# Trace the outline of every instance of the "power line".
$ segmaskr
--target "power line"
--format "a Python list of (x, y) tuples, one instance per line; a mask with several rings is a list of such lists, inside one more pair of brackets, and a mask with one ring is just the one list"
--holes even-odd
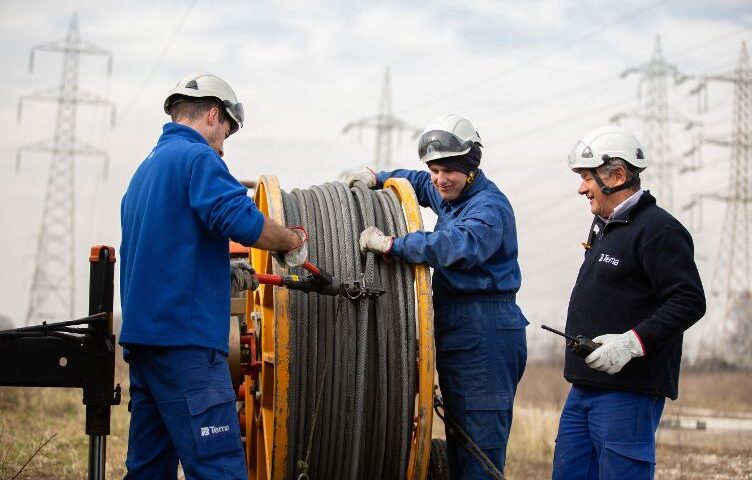
[(198, 0), (191, 0), (168, 38), (167, 42), (156, 59), (149, 71), (132, 97), (126, 108), (125, 108), (121, 117), (126, 117), (140, 97), (141, 93), (151, 81), (158, 68), (162, 63), (181, 29)]
[(513, 66), (506, 68), (467, 86), (447, 92), (408, 108), (406, 111), (417, 109), (427, 105), (431, 105), (449, 98), (455, 99), (471, 91), (479, 88), (494, 80), (504, 77), (554, 56), (584, 41), (600, 34), (614, 27), (630, 20), (670, 0), (660, 0), (647, 6), (639, 8), (611, 23), (600, 28), (593, 30), (570, 41), (561, 44), (536, 56), (524, 60)]

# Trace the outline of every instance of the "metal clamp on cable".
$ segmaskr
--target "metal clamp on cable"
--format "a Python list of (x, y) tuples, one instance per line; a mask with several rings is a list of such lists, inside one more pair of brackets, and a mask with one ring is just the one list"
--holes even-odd
[(363, 297), (377, 297), (384, 294), (386, 292), (379, 285), (373, 284), (368, 284), (365, 279), (364, 274), (360, 279), (342, 283), (342, 292), (345, 297), (351, 300), (357, 300)]

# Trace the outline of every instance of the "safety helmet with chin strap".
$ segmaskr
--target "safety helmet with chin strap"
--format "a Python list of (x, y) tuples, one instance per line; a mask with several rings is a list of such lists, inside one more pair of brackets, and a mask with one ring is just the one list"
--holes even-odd
[(243, 126), (244, 116), (243, 104), (239, 102), (232, 88), (225, 81), (218, 77), (209, 73), (195, 73), (187, 76), (180, 80), (168, 93), (164, 103), (164, 109), (165, 113), (170, 114), (170, 108), (176, 103), (180, 101), (181, 96), (197, 98), (209, 97), (214, 98), (220, 102), (224, 107), (225, 111), (230, 118), (231, 129), (230, 134), (234, 133)]
[(636, 174), (648, 167), (648, 161), (641, 144), (633, 134), (622, 127), (614, 126), (604, 126), (591, 131), (575, 144), (568, 157), (568, 167), (574, 171), (581, 169), (588, 169), (603, 193), (609, 195), (621, 190), (629, 188), (637, 182), (637, 176), (617, 187), (607, 187), (597, 172), (596, 169), (612, 159), (620, 158), (633, 167)]
[(429, 122), (421, 135), (418, 144), (419, 159), (424, 163), (443, 158), (463, 155), (469, 152), (474, 143), (482, 147), (480, 136), (471, 123), (465, 118), (455, 114), (448, 114), (434, 118)]

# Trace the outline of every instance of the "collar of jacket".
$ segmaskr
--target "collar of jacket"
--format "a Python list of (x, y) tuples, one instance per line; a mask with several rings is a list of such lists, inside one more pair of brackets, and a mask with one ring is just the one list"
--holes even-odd
[(208, 143), (206, 140), (198, 131), (188, 126), (170, 121), (163, 126), (163, 137), (172, 136), (172, 135), (182, 137), (188, 140), (194, 141), (206, 144), (208, 147)]
[(461, 205), (478, 193), (486, 188), (488, 181), (481, 169), (478, 169), (476, 177), (473, 183), (469, 184), (456, 200), (449, 202), (443, 200), (442, 203), (451, 207), (451, 208), (455, 208)]
[(637, 202), (632, 206), (619, 213), (620, 214), (607, 223), (628, 223), (637, 212), (651, 205), (656, 205), (656, 200), (647, 189), (642, 194)]

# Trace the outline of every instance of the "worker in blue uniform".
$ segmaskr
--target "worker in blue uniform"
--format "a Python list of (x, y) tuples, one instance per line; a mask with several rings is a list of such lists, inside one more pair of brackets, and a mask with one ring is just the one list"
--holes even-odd
[[(397, 170), (376, 173), (369, 169), (351, 174), (346, 180), (350, 183), (359, 180), (373, 188), (381, 186), (390, 177), (406, 178), (415, 189), (420, 206), (432, 208), (438, 217), (434, 232), (414, 232), (398, 238), (388, 236), (373, 226), (362, 232), (359, 240), (361, 249), (403, 259), (411, 263), (425, 263), (433, 268), (433, 291), (435, 335), (439, 381), (447, 413), (457, 421), (501, 472), (504, 467), (507, 443), (512, 422), (512, 408), (517, 385), (522, 376), (527, 358), (525, 328), (528, 323), (515, 300), (521, 283), (515, 220), (512, 208), (507, 198), (479, 168), (481, 157), (481, 138), (468, 119), (451, 114), (432, 119), (419, 139), (419, 156), (430, 171)], [(449, 435), (447, 445), (451, 479), (474, 479), (489, 478), (473, 455), (461, 446), (461, 442)]]
[(220, 78), (203, 72), (181, 79), (165, 98), (164, 109), (173, 119), (163, 127), (162, 136), (134, 173), (121, 203), (121, 297), (123, 321), (120, 337), (130, 374), (130, 425), (125, 479), (176, 479), (179, 461), (187, 479), (245, 479), (247, 475), (232, 384), (227, 363), (231, 288), (237, 291), (257, 287), (249, 265), (229, 266), (229, 238), (244, 245), (275, 251), (288, 267), (302, 265), (307, 257), (307, 233), (300, 227), (284, 228), (262, 214), (247, 195), (247, 190), (230, 173), (222, 158), (225, 139), (242, 127), (244, 112), (231, 87)]
[(694, 258), (692, 237), (680, 222), (656, 204), (656, 199), (641, 187), (640, 172), (648, 166), (648, 157), (637, 139), (623, 127), (607, 126), (590, 131), (575, 146), (569, 155), (568, 166), (582, 177), (578, 193), (588, 198), (594, 219), (585, 248), (585, 256), (570, 298), (565, 331), (569, 334), (589, 337), (601, 345), (583, 360), (567, 350), (563, 375), (572, 385), (561, 415), (554, 457), (553, 478), (557, 480), (616, 479), (653, 479), (655, 467), (655, 436), (666, 398), (677, 399), (683, 332), (700, 319), (705, 313), (705, 296)]

